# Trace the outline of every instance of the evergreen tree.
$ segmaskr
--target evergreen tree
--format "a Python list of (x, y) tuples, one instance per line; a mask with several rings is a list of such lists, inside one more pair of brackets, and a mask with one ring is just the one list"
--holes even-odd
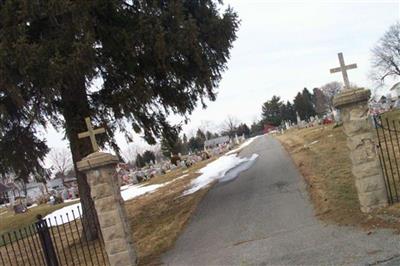
[(150, 164), (154, 162), (155, 162), (155, 155), (152, 151), (146, 150), (143, 154), (143, 156), (142, 154), (144, 164)]
[(183, 134), (182, 141), (182, 153), (184, 154), (188, 154), (189, 149), (188, 144), (188, 139), (186, 135), (187, 134)]
[(281, 113), (282, 103), (279, 96), (273, 96), (272, 99), (264, 103), (262, 107), (262, 118), (264, 123), (269, 124), (274, 126), (278, 126), (282, 123), (282, 118)]
[(176, 132), (172, 132), (167, 136), (163, 136), (161, 140), (161, 149), (162, 153), (165, 157), (170, 158), (172, 154), (173, 155), (177, 155), (178, 153), (182, 153), (183, 149), (183, 145), (182, 141), (179, 136), (179, 131), (174, 131)]
[(257, 122), (255, 121), (253, 122), (250, 129), (251, 133), (251, 135), (255, 135), (260, 134), (262, 133), (264, 128), (264, 124), (262, 120), (261, 120)]
[(250, 133), (250, 128), (246, 125), (248, 124), (243, 123), (239, 125), (237, 131), (238, 136), (240, 136), (244, 135), (245, 137), (249, 137), (251, 132)]
[(303, 120), (308, 120), (311, 116), (315, 116), (316, 114), (314, 108), (313, 101), (313, 97), (310, 93), (305, 87), (301, 94), (300, 91), (296, 96), (294, 100), (295, 112), (296, 110), (299, 114), (300, 118)]
[[(100, 137), (100, 146), (108, 145), (119, 153), (113, 134), (117, 129), (127, 132), (124, 121), (128, 121), (136, 132), (141, 132), (149, 143), (154, 143), (156, 138), (167, 134), (173, 128), (166, 119), (170, 112), (185, 116), (193, 111), (198, 101), (206, 99), (215, 100), (215, 91), (229, 57), (229, 51), (236, 36), (238, 21), (236, 13), (230, 8), (220, 13), (220, 1), (118, 1), (104, 0), (82, 1), (0, 1), (0, 147), (13, 147), (19, 154), (15, 161), (6, 158), (14, 154), (5, 148), (0, 154), (0, 170), (4, 173), (13, 172), (22, 177), (37, 172), (48, 149), (45, 142), (37, 132), (37, 128), (50, 123), (60, 130), (64, 130), (70, 145), (74, 165), (92, 151), (90, 141), (78, 139), (77, 134), (86, 130), (84, 118), (90, 115), (96, 126), (101, 125), (106, 128), (107, 136)], [(90, 189), (83, 173), (77, 171), (77, 179), (83, 214), (83, 224), (89, 240), (97, 237), (95, 209), (90, 194)], [(95, 80), (103, 80), (101, 86), (95, 89), (89, 89)]]
[(198, 129), (196, 133), (196, 138), (197, 138), (199, 142), (201, 147), (203, 146), (206, 139), (206, 135), (204, 133), (201, 129)]
[(283, 104), (284, 108), (284, 111), (282, 113), (282, 119), (286, 121), (296, 122), (296, 112), (293, 105), (292, 105), (288, 100), (286, 104)]
[(201, 150), (202, 148), (201, 144), (198, 138), (194, 137), (192, 137), (189, 139), (188, 146), (189, 150), (193, 152), (195, 152)]
[(141, 154), (137, 154), (136, 161), (135, 163), (138, 168), (141, 168), (145, 166), (146, 165), (144, 160)]

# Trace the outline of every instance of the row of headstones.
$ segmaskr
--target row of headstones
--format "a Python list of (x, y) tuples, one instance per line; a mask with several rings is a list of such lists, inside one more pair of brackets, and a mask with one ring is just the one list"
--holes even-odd
[(179, 159), (176, 164), (169, 161), (162, 161), (158, 163), (152, 164), (149, 165), (140, 169), (130, 169), (124, 164), (118, 164), (117, 169), (118, 174), (120, 178), (122, 185), (135, 184), (148, 180), (152, 177), (165, 174), (173, 170), (178, 169), (185, 169), (200, 161), (205, 160), (211, 157), (220, 155), (227, 152), (240, 143), (244, 142), (245, 138), (244, 136), (238, 137), (237, 136), (230, 141), (231, 142), (220, 144), (215, 147), (208, 149), (201, 153), (184, 155), (178, 154)]
[(165, 161), (147, 166), (143, 168), (137, 169), (130, 169), (123, 164), (119, 164), (117, 167), (117, 171), (121, 181), (121, 185), (136, 184), (148, 180), (152, 177), (165, 174), (173, 170), (183, 168), (187, 168), (196, 163), (204, 159), (201, 155), (194, 154), (186, 156), (177, 155), (182, 159), (177, 161), (176, 164), (169, 161)]
[(325, 115), (322, 117), (315, 116), (311, 116), (308, 121), (298, 119), (298, 122), (296, 123), (289, 121), (284, 121), (280, 129), (283, 130), (287, 130), (293, 128), (304, 128), (313, 127), (318, 125), (334, 123), (340, 123), (340, 116), (338, 111), (334, 111)]

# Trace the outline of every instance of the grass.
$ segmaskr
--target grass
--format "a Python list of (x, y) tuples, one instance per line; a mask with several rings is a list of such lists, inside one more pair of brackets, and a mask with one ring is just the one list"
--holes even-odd
[(1, 208), (0, 211), (1, 215), (0, 216), (0, 235), (19, 229), (26, 227), (37, 221), (36, 216), (40, 213), (44, 218), (48, 214), (56, 210), (69, 205), (76, 203), (77, 202), (68, 202), (70, 203), (65, 203), (54, 205), (43, 204), (36, 207), (30, 208), (27, 212), (19, 214), (15, 214), (12, 209), (5, 208)]
[(197, 171), (206, 165), (214, 159), (200, 162), (193, 166), (187, 170), (176, 170), (165, 175), (153, 178), (149, 182), (153, 184), (159, 182), (163, 183), (172, 180), (187, 173), (185, 177), (175, 181), (151, 194), (128, 201), (124, 203), (130, 220), (136, 246), (138, 253), (140, 265), (156, 265), (160, 264), (160, 255), (172, 247), (180, 233), (188, 222), (196, 207), (208, 190), (207, 188), (201, 190), (189, 195), (182, 197), (182, 194), (192, 180), (199, 175)]
[[(139, 265), (160, 265), (160, 255), (172, 247), (180, 233), (188, 222), (198, 203), (207, 192), (208, 188), (203, 189), (189, 195), (182, 197), (184, 191), (193, 179), (199, 175), (197, 171), (217, 158), (213, 158), (208, 160), (199, 162), (188, 169), (177, 169), (164, 175), (154, 177), (145, 183), (146, 185), (163, 183), (176, 180), (152, 193), (141, 196), (125, 202), (125, 206), (132, 231), (139, 259)], [(84, 253), (88, 256), (87, 245), (98, 254), (104, 254), (104, 250), (101, 246), (99, 241), (93, 241), (82, 247), (77, 234), (81, 229), (81, 221), (77, 220), (78, 229), (72, 224), (53, 228), (52, 234), (61, 255), (60, 257), (61, 263), (66, 262), (61, 252), (63, 244), (66, 257), (74, 260), (74, 265), (84, 265)], [(68, 204), (42, 205), (32, 208), (26, 214), (14, 214), (11, 210), (1, 216), (0, 232), (4, 233), (30, 225), (35, 222), (37, 214), (45, 215)], [(26, 255), (30, 252), (19, 251), (18, 243), (14, 240), (13, 245), (7, 245), (9, 250), (16, 249), (16, 254), (12, 259), (14, 265), (19, 263), (25, 264), (28, 259), (35, 259)], [(20, 244), (25, 243), (39, 246), (37, 235), (33, 234), (20, 240)], [(0, 250), (0, 254), (6, 254), (4, 245)], [(184, 175), (184, 177), (176, 179)]]
[(377, 210), (369, 214), (365, 214), (360, 211), (356, 188), (355, 189), (354, 178), (351, 172), (351, 162), (346, 142), (346, 137), (342, 131), (342, 127), (324, 126), (301, 129), (293, 129), (277, 137), (289, 153), (305, 179), (314, 208), (316, 216), (325, 222), (341, 225), (345, 225), (360, 226), (367, 230), (372, 230), (376, 228), (391, 228), (400, 231), (400, 224), (397, 222), (400, 217), (400, 206), (399, 204)]

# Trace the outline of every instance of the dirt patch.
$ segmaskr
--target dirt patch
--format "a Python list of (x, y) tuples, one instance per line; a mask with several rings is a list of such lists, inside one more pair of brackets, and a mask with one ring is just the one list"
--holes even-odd
[(346, 137), (343, 132), (341, 127), (325, 126), (319, 126), (317, 127), (302, 129), (293, 129), (277, 137), (292, 157), (293, 160), (304, 177), (307, 184), (310, 197), (313, 203), (316, 216), (324, 222), (345, 225), (359, 226), (367, 230), (372, 230), (376, 228), (391, 228), (400, 233), (400, 205), (398, 204), (377, 210), (370, 214), (364, 214), (359, 209), (359, 203), (354, 182), (354, 178), (351, 172), (351, 162), (349, 156), (349, 152), (346, 145)]

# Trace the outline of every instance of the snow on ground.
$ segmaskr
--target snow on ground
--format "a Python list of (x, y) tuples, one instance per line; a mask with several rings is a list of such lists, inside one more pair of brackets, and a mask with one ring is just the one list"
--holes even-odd
[[(184, 191), (183, 195), (187, 195), (195, 192), (207, 186), (215, 181), (225, 181), (230, 180), (236, 177), (240, 172), (248, 169), (254, 162), (258, 156), (258, 154), (254, 154), (248, 158), (244, 157), (244, 158), (239, 157), (235, 154), (227, 154), (222, 156), (216, 160), (210, 163), (203, 168), (198, 171), (202, 174), (192, 181), (191, 186), (188, 190)], [(228, 175), (230, 171), (233, 171), (231, 175)], [(234, 170), (237, 169), (237, 171)]]
[(73, 202), (81, 200), (78, 198), (74, 198), (76, 199), (68, 199), (64, 200), (64, 203)]
[(137, 197), (147, 193), (151, 193), (158, 189), (159, 188), (164, 186), (170, 183), (172, 181), (160, 184), (157, 184), (145, 186), (141, 185), (136, 185), (128, 186), (128, 188), (121, 190), (121, 194), (122, 198), (126, 201)]
[[(239, 146), (238, 148), (231, 151), (205, 166), (205, 167), (199, 170), (200, 176), (193, 180), (189, 189), (184, 192), (184, 196), (195, 192), (215, 181), (225, 181), (236, 177), (240, 172), (249, 168), (258, 156), (258, 154), (254, 154), (248, 158), (239, 158), (236, 154), (239, 150), (247, 146), (259, 136), (251, 138)], [(155, 192), (156, 190), (189, 175), (185, 174), (173, 180), (161, 184), (145, 185), (141, 184), (131, 185), (126, 185), (121, 187), (121, 195), (125, 202), (126, 201), (138, 197), (145, 194)], [(78, 203), (64, 207), (49, 214), (45, 218), (46, 220), (50, 218), (53, 226), (55, 216), (57, 219), (57, 224), (61, 224), (73, 220), (72, 213), (72, 209), (74, 212), (75, 218), (80, 218), (78, 208), (82, 214), (81, 204), (79, 203)]]
[[(153, 193), (158, 189), (184, 177), (188, 176), (188, 174), (185, 174), (171, 181), (160, 184), (148, 185), (146, 186), (142, 184), (140, 185), (126, 185), (121, 187), (121, 195), (125, 202), (126, 201), (135, 198), (148, 193)], [(80, 218), (79, 213), (82, 213), (81, 204), (77, 203), (72, 205), (67, 206), (53, 212), (47, 215), (44, 219), (48, 220), (50, 217), (51, 221), (51, 225), (55, 225), (54, 218), (55, 216), (57, 219), (57, 224), (62, 224), (68, 222), (68, 218), (71, 222), (73, 220), (72, 209), (74, 212), (75, 218)], [(78, 206), (80, 211), (78, 212)], [(78, 200), (80, 199), (75, 199)], [(68, 213), (68, 217), (67, 216)]]
[(250, 144), (256, 139), (261, 136), (256, 136), (254, 137), (253, 137), (247, 140), (243, 143), (237, 148), (232, 150), (225, 154), (228, 155), (236, 153), (242, 149)]
[[(73, 220), (75, 215), (75, 218), (80, 218), (80, 214), (82, 213), (81, 203), (77, 203), (62, 208), (55, 211), (51, 213), (44, 217), (45, 221), (46, 220), (50, 219), (51, 225), (58, 225), (66, 223)], [(72, 215), (72, 211), (74, 212), (74, 216)], [(79, 212), (78, 210), (79, 207)]]

